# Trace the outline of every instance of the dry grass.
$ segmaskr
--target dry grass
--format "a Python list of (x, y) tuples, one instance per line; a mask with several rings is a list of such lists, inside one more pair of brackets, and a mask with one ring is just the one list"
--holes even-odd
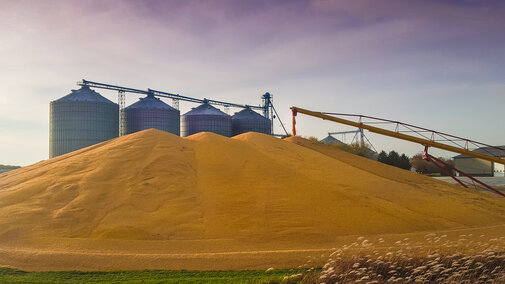
[(376, 245), (362, 237), (358, 238), (354, 243), (333, 249), (325, 265), (314, 279), (314, 274), (309, 272), (303, 277), (299, 277), (301, 283), (440, 283), (505, 283), (505, 237), (495, 238), (490, 239), (485, 236), (461, 235), (459, 239), (450, 241), (445, 235), (428, 234), (424, 237), (424, 241), (411, 241), (407, 238), (395, 242), (393, 246), (383, 246), (384, 240), (380, 239)]

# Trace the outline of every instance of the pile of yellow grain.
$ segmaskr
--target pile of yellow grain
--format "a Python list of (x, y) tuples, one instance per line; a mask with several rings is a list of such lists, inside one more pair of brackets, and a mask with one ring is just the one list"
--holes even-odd
[(0, 175), (0, 240), (19, 238), (55, 238), (157, 240), (186, 240), (235, 239), (255, 241), (284, 240), (297, 243), (333, 240), (336, 236), (355, 234), (400, 233), (458, 228), (505, 223), (505, 202), (501, 200), (372, 161), (298, 138), (280, 139), (257, 133), (250, 133), (228, 138), (210, 133), (201, 133), (184, 138), (152, 129), (125, 136), (52, 159)]

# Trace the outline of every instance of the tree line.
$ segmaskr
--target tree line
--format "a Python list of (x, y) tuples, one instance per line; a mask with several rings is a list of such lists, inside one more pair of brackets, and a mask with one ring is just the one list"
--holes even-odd
[[(405, 154), (400, 154), (394, 150), (387, 153), (384, 150), (377, 154), (376, 152), (372, 150), (370, 146), (366, 144), (363, 145), (359, 143), (352, 143), (350, 144), (331, 144), (328, 146), (332, 146), (344, 151), (367, 158), (375, 160), (379, 162), (407, 170), (413, 170), (418, 173), (440, 175), (445, 176), (447, 172), (452, 173), (452, 169), (449, 167), (444, 167), (444, 170), (440, 169), (431, 162), (424, 160), (421, 152), (411, 157), (410, 157)], [(453, 160), (440, 157), (437, 158), (450, 165), (454, 166)], [(314, 142), (321, 143), (316, 137), (309, 137), (308, 139)]]
[[(404, 154), (399, 155), (396, 151), (393, 150), (388, 153), (381, 151), (378, 156), (377, 161), (393, 166), (407, 170), (412, 170), (422, 174), (432, 174), (445, 176), (447, 172), (453, 174), (453, 170), (449, 166), (445, 166), (441, 169), (431, 162), (424, 159), (422, 153), (419, 153), (409, 158), (409, 157)], [(454, 166), (454, 163), (452, 159), (448, 159), (441, 157), (439, 157), (440, 160), (451, 166)]]
[(395, 151), (391, 151), (388, 153), (384, 152), (386, 151), (381, 151), (378, 156), (377, 161), (386, 164), (397, 167), (402, 169), (409, 170), (411, 169), (411, 163), (409, 157), (404, 154), (398, 155), (400, 154)]
[(20, 168), (20, 166), (6, 165), (0, 164), (0, 170), (11, 170), (15, 169)]

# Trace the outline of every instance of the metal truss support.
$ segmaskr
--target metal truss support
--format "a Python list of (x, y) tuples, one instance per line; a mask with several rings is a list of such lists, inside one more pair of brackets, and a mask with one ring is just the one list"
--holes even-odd
[(175, 109), (179, 110), (179, 99), (172, 99), (172, 105)]
[[(499, 153), (505, 152), (505, 148), (493, 146), (487, 144), (421, 127), (396, 121), (361, 115), (317, 112), (304, 109), (292, 106), (291, 108), (293, 117), (293, 135), (296, 135), (296, 116), (299, 113), (346, 125), (353, 126), (360, 129), (365, 129), (371, 132), (423, 145), (425, 147), (424, 158), (432, 162), (443, 171), (454, 179), (460, 184), (466, 187), (466, 182), (452, 175), (451, 171), (455, 171), (460, 175), (469, 178), (474, 186), (479, 186), (485, 189), (493, 192), (505, 198), (505, 193), (499, 191), (459, 170), (435, 157), (428, 154), (428, 147), (432, 147), (457, 153), (501, 164), (505, 164), (505, 160), (502, 155), (490, 151), (486, 151), (488, 155), (469, 150), (468, 145), (480, 147), (488, 147)], [(379, 127), (373, 126), (370, 124), (392, 124), (396, 127), (394, 131)], [(335, 116), (345, 116), (359, 118), (358, 122), (345, 119)], [(363, 119), (372, 120), (365, 122)], [(402, 127), (407, 130), (400, 129)]]
[[(76, 84), (82, 86), (87, 86), (93, 88), (112, 90), (119, 92), (119, 101), (121, 105), (121, 96), (123, 103), (122, 108), (120, 104), (120, 119), (121, 117), (121, 110), (124, 109), (124, 94), (127, 93), (143, 94), (147, 95), (172, 99), (174, 108), (179, 109), (179, 101), (183, 101), (195, 103), (207, 103), (224, 107), (226, 112), (229, 112), (229, 107), (240, 108), (248, 108), (263, 112), (266, 118), (270, 119), (272, 124), (272, 136), (273, 134), (273, 121), (276, 117), (278, 119), (286, 135), (289, 135), (285, 128), (272, 103), (272, 97), (270, 93), (265, 93), (262, 97), (263, 101), (263, 105), (258, 106), (237, 104), (233, 103), (207, 99), (199, 99), (161, 91), (150, 89), (144, 90), (108, 84), (90, 81), (84, 79)], [(122, 135), (121, 128), (125, 128), (120, 126), (120, 135)]]
[(124, 115), (125, 103), (125, 91), (120, 90), (119, 92), (118, 90), (118, 94), (119, 114), (119, 136), (123, 136), (125, 133), (125, 119)]
[[(428, 146), (426, 146), (423, 154), (423, 158), (427, 161), (431, 162), (441, 170), (448, 176), (449, 176), (463, 187), (468, 188), (468, 185), (472, 185), (475, 189), (480, 188), (493, 192), (505, 198), (505, 194), (500, 191), (495, 189), (481, 181), (461, 171), (449, 164), (433, 156), (428, 153)], [(465, 177), (471, 180), (471, 183), (463, 180), (453, 175), (453, 172), (457, 172), (461, 176)]]

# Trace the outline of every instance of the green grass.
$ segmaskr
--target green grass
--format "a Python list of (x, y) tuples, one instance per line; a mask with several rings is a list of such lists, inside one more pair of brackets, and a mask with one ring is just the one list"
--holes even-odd
[(72, 271), (44, 272), (28, 272), (14, 269), (4, 268), (0, 268), (0, 283), (280, 283), (284, 277), (304, 271), (295, 269), (287, 270), (257, 271), (253, 270), (245, 271), (177, 271), (155, 270), (133, 271), (90, 272)]

